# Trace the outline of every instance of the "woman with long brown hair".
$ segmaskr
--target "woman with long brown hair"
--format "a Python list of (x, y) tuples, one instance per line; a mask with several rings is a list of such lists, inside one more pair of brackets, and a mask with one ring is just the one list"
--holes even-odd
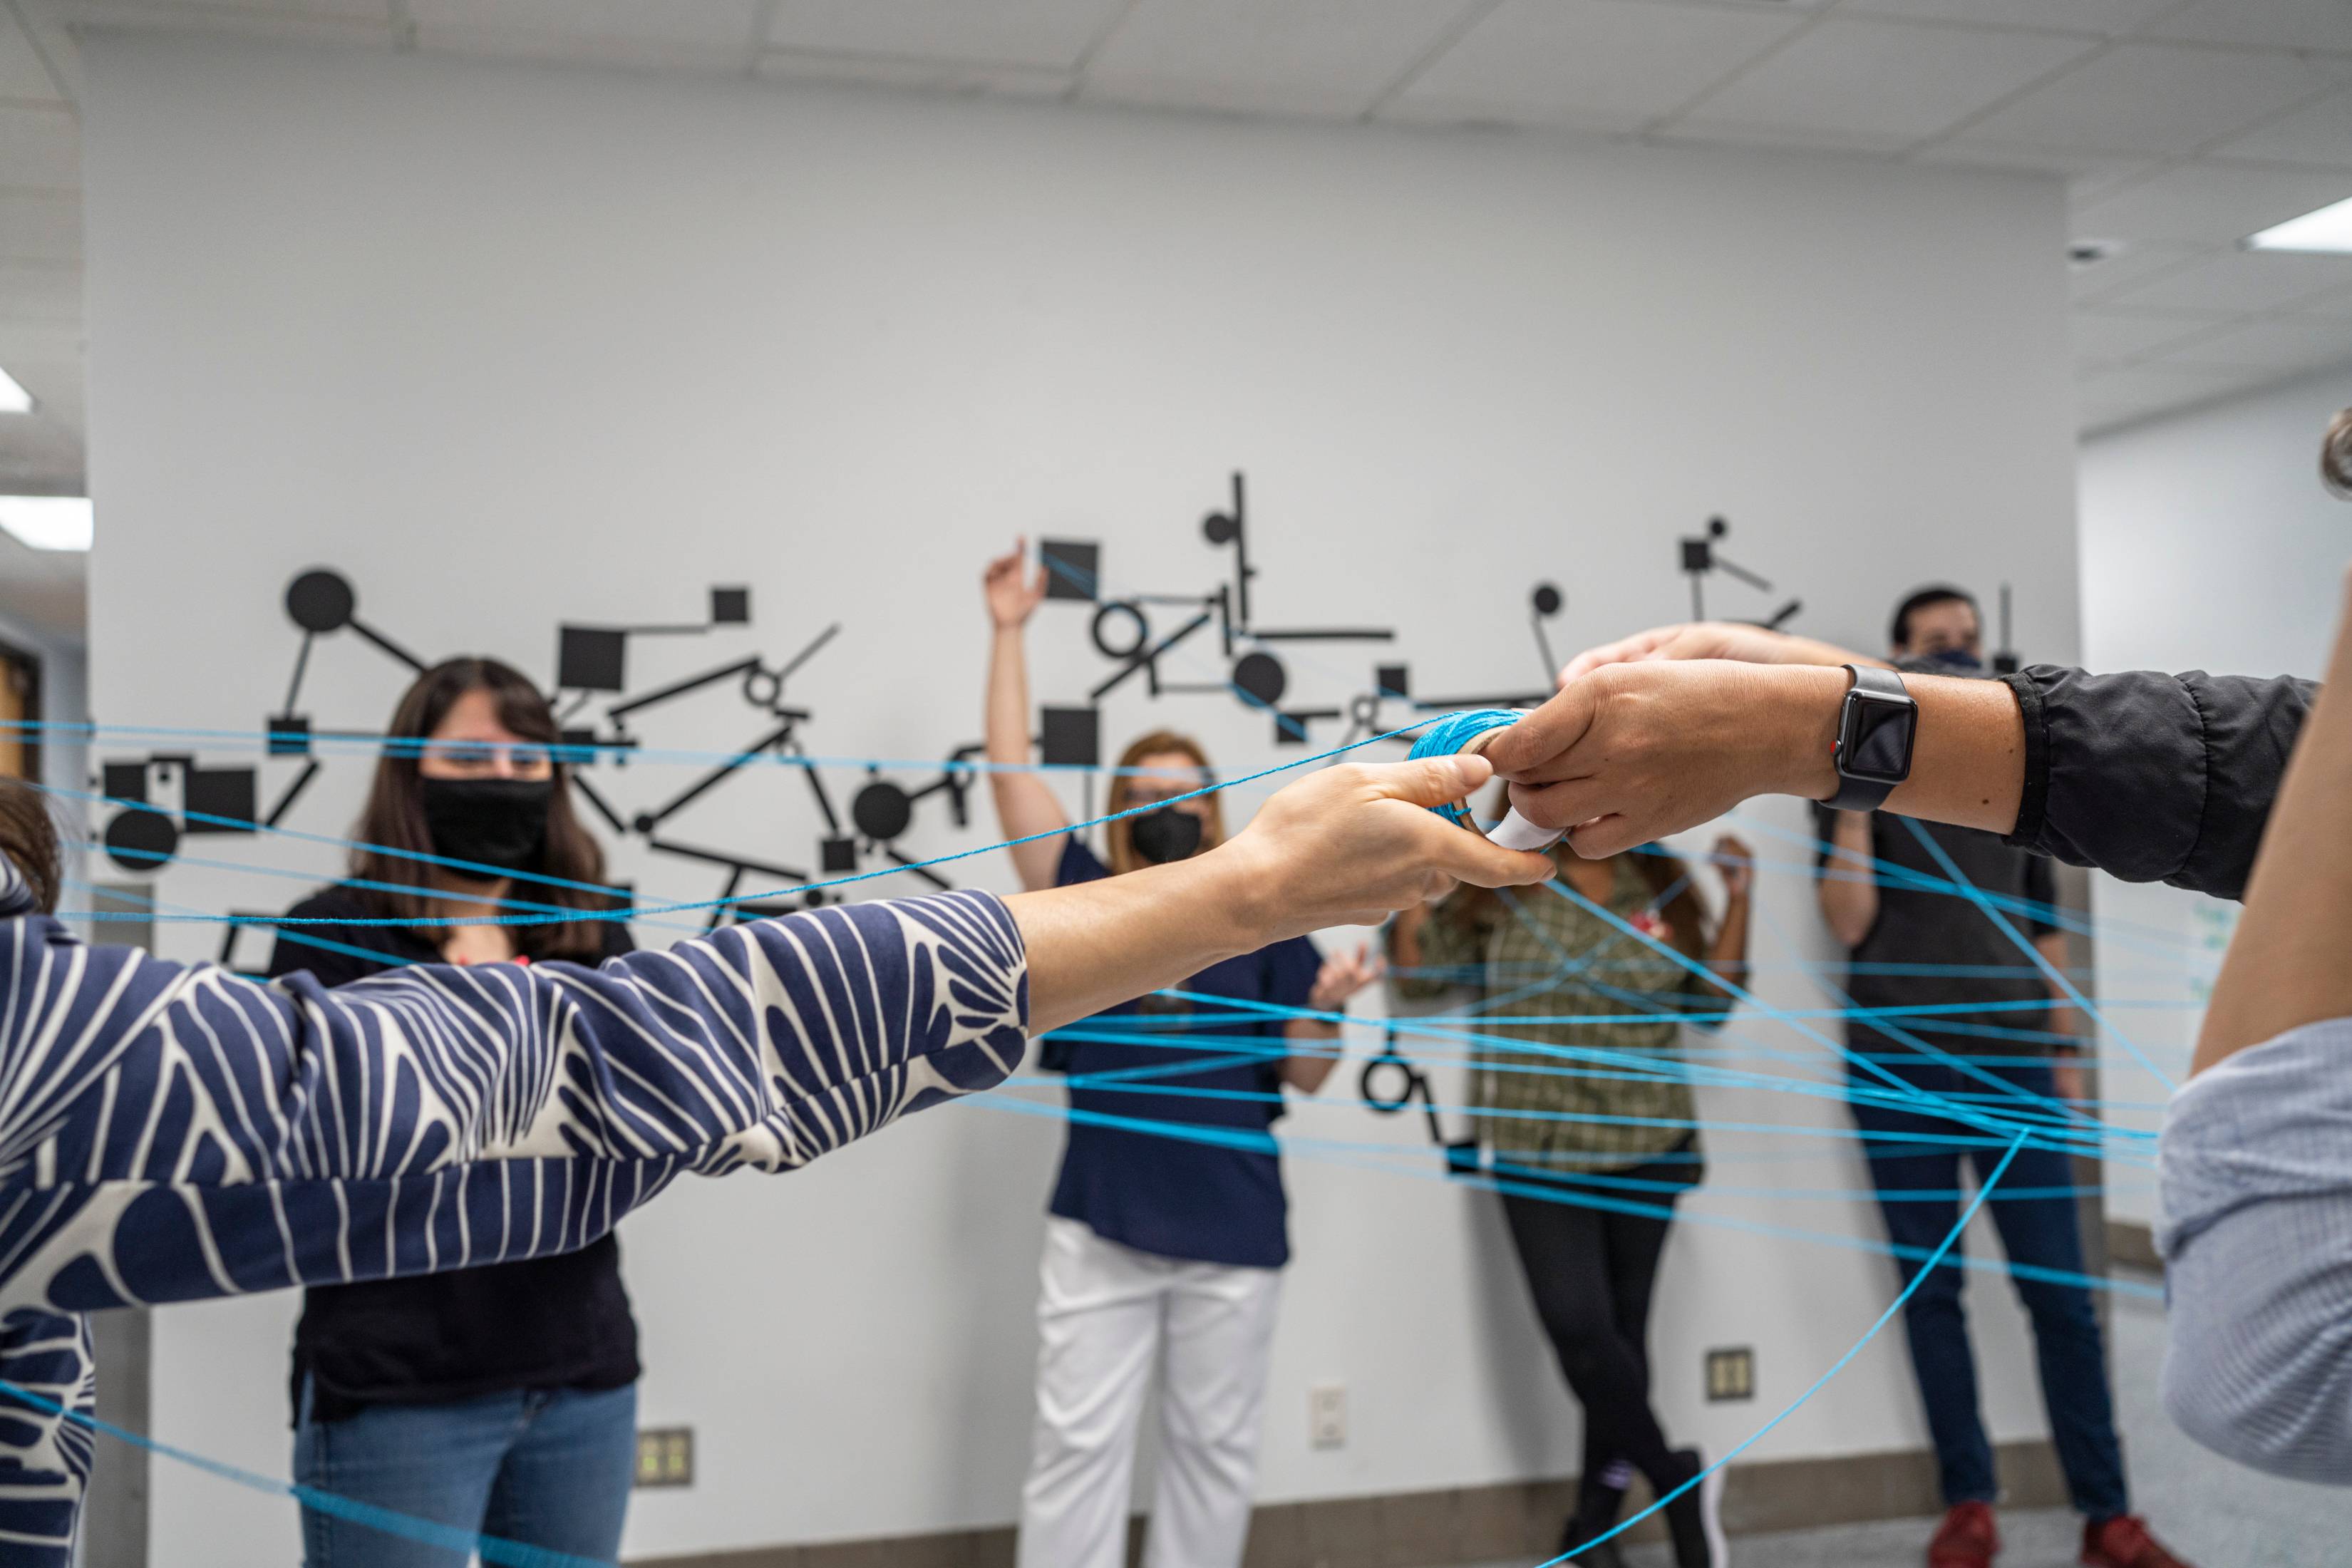
[[(609, 1235), (575, 1252), (448, 1273), (314, 1288), (307, 1292), (292, 1350), (296, 1479), (310, 1487), (490, 1535), (600, 1561), (616, 1557), (635, 1461), (636, 1331), (621, 1278), (616, 1240)], [(619, 901), (601, 890), (603, 854), (576, 815), (556, 751), (559, 729), (545, 700), (523, 674), (494, 659), (459, 657), (421, 674), (395, 708), (355, 837), (351, 879), (297, 904), (288, 918), (429, 920), (436, 924), (283, 927), (269, 960), (271, 978), (302, 970), (332, 987), (411, 963), (569, 960), (593, 964), (633, 950), (621, 921), (592, 918), (518, 925), (483, 922), (519, 910), (613, 910)], [(456, 1554), (305, 1508), (305, 1556), (317, 1568), (416, 1568), (459, 1562)]]
[[(844, 905), (746, 921), (603, 963), (414, 964), (336, 991), (300, 973), (268, 984), (124, 947), (85, 944), (47, 911), (61, 879), (56, 828), (30, 786), (0, 778), (0, 1374), (20, 1390), (7, 1412), (0, 1502), (11, 1561), (70, 1562), (89, 1467), (96, 1383), (82, 1313), (463, 1269), (588, 1247), (682, 1175), (789, 1172), (911, 1113), (994, 1088), (1018, 1068), (1029, 1038), (1307, 931), (1379, 921), (1445, 879), (1526, 883), (1546, 864), (1458, 832), (1426, 809), (1488, 779), (1482, 759), (1316, 769), (1265, 801), (1247, 827), (1214, 851), (1113, 879), (1003, 897), (971, 890)], [(433, 1546), (425, 1562), (463, 1563), (476, 1533), (387, 1509), (371, 1515), (383, 1532)], [(874, 1005), (835, 1008), (826, 1000), (854, 990)]]
[[(1541, 1324), (1585, 1415), (1578, 1503), (1563, 1531), (1563, 1552), (1610, 1530), (1634, 1469), (1663, 1497), (1704, 1468), (1696, 1450), (1673, 1448), (1651, 1406), (1646, 1335), (1652, 1296), (1676, 1198), (1704, 1174), (1693, 1098), (1675, 1056), (1685, 1013), (1719, 1011), (1731, 1000), (1708, 976), (1737, 982), (1745, 972), (1751, 859), (1746, 845), (1727, 835), (1713, 847), (1725, 893), (1719, 916), (1708, 918), (1684, 862), (1653, 847), (1587, 861), (1563, 845), (1551, 851), (1559, 881), (1578, 895), (1461, 888), (1436, 904), (1403, 911), (1390, 927), (1389, 953), (1404, 996), (1431, 997), (1465, 984), (1479, 993), (1479, 1032), (1529, 1046), (1477, 1045), (1470, 1094), (1483, 1152), (1505, 1188), (1501, 1203)], [(1678, 1568), (1723, 1568), (1725, 1551), (1712, 1486), (1688, 1491), (1664, 1510)], [(1577, 1558), (1596, 1567), (1621, 1561), (1612, 1542)], [(1562, 1058), (1596, 1049), (1618, 1054), (1614, 1062)], [(1508, 804), (1498, 795), (1490, 815), (1500, 818)]]
[[(1235, 1568), (1246, 1540), (1281, 1268), (1288, 1261), (1286, 1194), (1268, 1129), (1282, 1111), (1283, 1089), (1315, 1093), (1337, 1063), (1337, 1025), (1264, 1009), (1335, 1013), (1377, 973), (1364, 951), (1324, 960), (1311, 942), (1298, 936), (1208, 967), (1175, 989), (1101, 1014), (1044, 1043), (1045, 1066), (1069, 1074), (1071, 1116), (1041, 1265), (1036, 1426), (1019, 1535), (1020, 1568), (1118, 1568), (1124, 1563), (1135, 1433), (1156, 1366), (1161, 1369), (1160, 1464), (1145, 1561), (1149, 1568)], [(988, 678), (986, 737), (994, 805), (1024, 886), (1032, 890), (1115, 878), (1212, 850), (1227, 837), (1217, 796), (1192, 794), (1213, 783), (1205, 752), (1190, 737), (1158, 730), (1127, 746), (1108, 786), (1108, 812), (1138, 812), (1106, 825), (1106, 857), (1089, 850), (1030, 761), (1024, 625), (1045, 594), (1044, 570), (1026, 575), (1019, 542), (987, 567), (983, 586), (994, 632)]]

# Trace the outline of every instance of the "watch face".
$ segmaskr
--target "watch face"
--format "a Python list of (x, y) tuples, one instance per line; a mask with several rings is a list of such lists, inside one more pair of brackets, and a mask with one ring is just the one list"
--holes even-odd
[(1907, 701), (1874, 700), (1865, 694), (1847, 705), (1838, 760), (1842, 773), (1874, 782), (1899, 783), (1907, 778), (1916, 709)]

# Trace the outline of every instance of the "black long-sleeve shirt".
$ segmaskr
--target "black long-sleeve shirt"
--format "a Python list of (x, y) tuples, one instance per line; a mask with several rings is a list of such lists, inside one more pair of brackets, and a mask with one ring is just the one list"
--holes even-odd
[(2241, 899), (2293, 745), (2318, 689), (2315, 683), (2296, 679), (2134, 672), (2103, 675), (2038, 665), (2003, 678), (2018, 698), (2024, 721), (2024, 782), (2019, 814), (2010, 843), (2136, 882), (2155, 880), (2226, 899)]

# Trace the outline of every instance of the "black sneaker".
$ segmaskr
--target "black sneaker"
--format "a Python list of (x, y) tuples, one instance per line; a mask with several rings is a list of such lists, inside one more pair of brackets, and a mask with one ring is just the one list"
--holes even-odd
[(1567, 1555), (1580, 1543), (1605, 1533), (1612, 1526), (1610, 1522), (1594, 1523), (1580, 1513), (1570, 1515), (1564, 1529), (1558, 1551), (1561, 1561), (1586, 1568), (1626, 1568), (1616, 1539), (1601, 1542), (1572, 1556)]
[[(1673, 1545), (1676, 1568), (1729, 1568), (1728, 1544), (1720, 1524), (1719, 1508), (1724, 1472), (1719, 1468), (1707, 1474), (1703, 1482), (1682, 1494), (1663, 1510)], [(1693, 1448), (1675, 1453), (1679, 1471), (1675, 1484), (1680, 1485), (1706, 1468), (1702, 1456)]]

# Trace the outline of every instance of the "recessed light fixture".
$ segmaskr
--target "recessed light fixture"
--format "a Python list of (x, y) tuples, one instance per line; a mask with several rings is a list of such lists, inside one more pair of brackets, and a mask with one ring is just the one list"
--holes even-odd
[(33, 410), (34, 403), (31, 395), (3, 369), (0, 369), (0, 413), (27, 414)]
[(94, 534), (92, 501), (83, 497), (0, 496), (0, 529), (34, 550), (87, 552), (91, 548)]
[(2312, 252), (2352, 253), (2352, 198), (2347, 198), (2273, 226), (2248, 237), (2243, 243), (2246, 248)]

